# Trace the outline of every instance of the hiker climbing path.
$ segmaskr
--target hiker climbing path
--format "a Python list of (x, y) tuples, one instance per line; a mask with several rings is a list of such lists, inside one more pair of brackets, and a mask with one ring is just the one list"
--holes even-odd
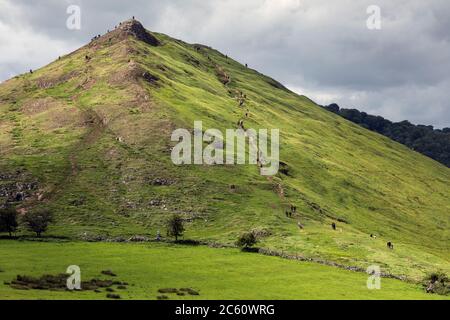
[[(259, 150), (259, 146), (255, 140), (255, 137), (249, 135), (244, 126), (244, 119), (249, 117), (249, 110), (245, 109), (244, 116), (238, 119), (237, 124), (240, 129), (244, 130), (246, 138), (248, 136), (250, 146), (255, 150), (257, 150), (257, 163), (260, 169), (265, 162), (264, 154)], [(230, 74), (226, 72), (224, 68), (219, 64), (212, 60), (210, 56), (205, 52), (198, 47), (197, 46), (197, 51), (201, 53), (207, 57), (208, 61), (212, 63), (220, 80), (226, 87), (230, 84), (232, 80)], [(246, 102), (247, 96), (241, 90), (235, 89), (235, 98), (237, 101), (239, 107), (243, 107)], [(232, 93), (231, 89), (229, 92)], [(228, 59), (228, 56), (225, 57)]]
[[(246, 138), (248, 138), (249, 143), (251, 150), (256, 150), (257, 156), (256, 162), (260, 170), (266, 162), (267, 163), (265, 156), (259, 147), (256, 137), (251, 134), (245, 129), (244, 120), (249, 118), (250, 112), (248, 108), (246, 107), (247, 103), (247, 95), (237, 88), (233, 90), (229, 90), (230, 95), (234, 93), (234, 97), (236, 100), (239, 108), (243, 110), (243, 115), (236, 121), (238, 128), (243, 130)], [(212, 60), (210, 56), (205, 52), (199, 48), (197, 48), (197, 51), (202, 53), (203, 55), (207, 57), (208, 61), (212, 63), (215, 69), (217, 76), (224, 86), (229, 87), (232, 81), (231, 75), (225, 71), (225, 69), (219, 64)], [(281, 182), (277, 182), (275, 186), (274, 185), (274, 190), (280, 198), (285, 206), (289, 206), (286, 202), (285, 196), (285, 192), (283, 186)], [(273, 177), (267, 177), (269, 182), (274, 183)], [(225, 57), (228, 59), (228, 56)]]
[[(257, 152), (257, 162), (258, 168), (262, 168), (266, 161), (265, 157), (253, 135), (249, 135), (245, 128), (244, 123), (244, 119), (249, 118), (249, 110), (250, 109), (247, 108), (243, 109), (244, 115), (238, 119), (237, 124), (238, 128), (243, 130), (245, 133), (245, 137), (247, 137), (249, 141), (250, 147)], [(232, 80), (230, 74), (226, 72), (224, 68), (220, 65), (212, 60), (210, 56), (206, 53), (203, 53), (212, 64), (213, 64), (220, 81), (224, 84), (224, 86), (228, 87)], [(247, 95), (240, 90), (235, 88), (234, 93), (234, 97), (237, 101), (239, 108), (243, 108), (247, 101)], [(234, 91), (229, 90), (230, 94)]]
[[(257, 151), (257, 162), (258, 168), (262, 168), (267, 161), (264, 154), (260, 149), (255, 136), (249, 135), (247, 130), (245, 130), (244, 119), (247, 119), (249, 116), (249, 108), (244, 108), (244, 115), (239, 119), (237, 123), (239, 128), (245, 131), (245, 137), (248, 137), (249, 144), (252, 149)], [(247, 102), (247, 96), (240, 90), (236, 89), (235, 92), (236, 93), (235, 97), (238, 103), (238, 107), (243, 108)], [(275, 191), (282, 201), (287, 207), (287, 203), (285, 203), (285, 192), (283, 186), (281, 182), (277, 182), (275, 187)], [(273, 177), (269, 176), (267, 178), (269, 182), (273, 183)]]
[[(239, 128), (240, 129), (244, 130), (245, 134), (245, 137), (247, 137), (249, 141), (250, 146), (252, 149), (257, 151), (257, 163), (259, 168), (261, 168), (266, 161), (266, 160), (263, 153), (259, 148), (259, 147), (256, 140), (255, 142), (255, 138), (253, 135), (249, 135), (247, 130), (245, 130), (244, 122), (244, 118), (248, 118), (249, 114), (249, 110), (247, 109), (243, 112), (245, 112), (244, 116), (239, 119), (237, 123)], [(246, 102), (247, 96), (240, 90), (236, 90), (236, 95), (235, 97), (238, 103), (238, 107), (243, 107)]]

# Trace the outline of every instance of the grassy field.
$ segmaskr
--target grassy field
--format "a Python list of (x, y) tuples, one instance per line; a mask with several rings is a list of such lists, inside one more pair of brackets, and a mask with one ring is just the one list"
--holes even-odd
[(216, 249), (205, 247), (191, 247), (161, 244), (59, 243), (40, 243), (0, 241), (0, 268), (0, 299), (106, 299), (106, 292), (69, 292), (25, 290), (15, 290), (2, 283), (15, 278), (17, 274), (37, 276), (64, 273), (68, 265), (78, 265), (81, 269), (82, 280), (94, 278), (110, 278), (99, 273), (103, 270), (109, 269), (116, 273), (119, 280), (128, 282), (127, 290), (114, 289), (124, 299), (156, 299), (160, 288), (191, 288), (199, 292), (199, 296), (187, 296), (181, 297), (174, 294), (167, 294), (170, 299), (444, 299), (440, 296), (425, 294), (421, 287), (393, 279), (381, 279), (381, 290), (369, 290), (366, 285), (367, 275), (312, 263), (292, 261), (249, 253), (243, 253), (234, 249)]
[[(450, 169), (387, 138), (364, 129), (323, 109), (307, 98), (289, 91), (273, 80), (209, 47), (189, 44), (155, 32), (161, 45), (154, 47), (132, 37), (121, 37), (120, 30), (116, 30), (30, 74), (21, 75), (0, 84), (0, 188), (13, 195), (19, 186), (36, 183), (37, 187), (26, 191), (26, 200), (12, 203), (22, 212), (43, 208), (50, 208), (57, 218), (47, 234), (77, 240), (99, 237), (105, 239), (138, 235), (154, 237), (159, 229), (164, 235), (164, 223), (171, 214), (179, 214), (187, 221), (185, 238), (231, 244), (242, 232), (257, 229), (264, 235), (259, 246), (353, 266), (381, 265), (383, 271), (419, 280), (427, 273), (440, 270), (450, 274)], [(194, 120), (202, 120), (204, 129), (215, 128), (222, 130), (236, 127), (241, 118), (246, 128), (279, 128), (281, 133), (280, 155), (284, 170), (272, 178), (261, 177), (256, 166), (245, 165), (233, 166), (175, 166), (170, 160), (171, 134), (175, 128), (192, 129)], [(298, 207), (298, 212), (288, 219), (284, 213), (292, 204)], [(395, 250), (385, 248), (388, 241), (394, 242)], [(333, 222), (337, 224), (337, 232), (330, 229)], [(162, 185), (155, 182), (158, 178), (167, 182)], [(305, 227), (302, 231), (298, 227), (299, 222)], [(245, 96), (243, 105), (238, 101)]]

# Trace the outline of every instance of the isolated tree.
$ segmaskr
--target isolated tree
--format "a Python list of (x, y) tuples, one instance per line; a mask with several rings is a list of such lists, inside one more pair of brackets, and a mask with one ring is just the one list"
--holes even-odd
[(24, 222), (28, 230), (36, 233), (37, 237), (40, 237), (42, 233), (46, 231), (47, 229), (49, 224), (53, 221), (53, 217), (51, 212), (48, 210), (38, 210), (40, 211), (35, 211), (26, 213), (24, 217)]
[(15, 209), (13, 208), (6, 208), (4, 209), (0, 209), (0, 232), (7, 232), (9, 233), (9, 237), (12, 237), (12, 233), (16, 232), (18, 227), (17, 214)]
[(246, 232), (241, 235), (236, 242), (236, 244), (238, 247), (245, 248), (249, 248), (253, 246), (257, 243), (257, 239), (254, 233), (252, 232)]
[(167, 235), (171, 237), (175, 237), (175, 241), (178, 241), (178, 237), (183, 235), (184, 230), (184, 224), (182, 218), (178, 215), (173, 215), (167, 222)]

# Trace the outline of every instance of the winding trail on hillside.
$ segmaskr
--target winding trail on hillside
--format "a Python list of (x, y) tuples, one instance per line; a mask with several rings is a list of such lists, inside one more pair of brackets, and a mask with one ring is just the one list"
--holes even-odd
[[(244, 115), (237, 120), (238, 128), (244, 130), (246, 139), (247, 138), (252, 149), (257, 151), (257, 162), (259, 171), (266, 162), (265, 156), (262, 151), (261, 151), (257, 142), (252, 135), (249, 135), (244, 126), (244, 119), (248, 118), (249, 110), (245, 108)], [(204, 55), (207, 56), (208, 60), (212, 62), (216, 70), (219, 70), (219, 74), (224, 75), (222, 76), (228, 80), (223, 82), (222, 82), (226, 88), (232, 82), (232, 78), (230, 74), (226, 72), (224, 68), (220, 65), (212, 60), (207, 54)], [(246, 96), (241, 90), (235, 88), (235, 98), (238, 102), (238, 107), (243, 107), (247, 101)], [(281, 182), (277, 182), (276, 185), (276, 192), (282, 201), (283, 205), (287, 206), (285, 197), (285, 193), (284, 188)], [(270, 176), (266, 178), (269, 182), (273, 183), (273, 177)]]

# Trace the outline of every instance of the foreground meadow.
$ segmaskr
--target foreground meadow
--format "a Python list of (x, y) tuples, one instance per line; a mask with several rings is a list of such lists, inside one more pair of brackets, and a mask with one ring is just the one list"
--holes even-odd
[[(201, 246), (185, 246), (166, 244), (128, 244), (68, 242), (61, 243), (47, 242), (9, 241), (0, 240), (0, 299), (106, 299), (107, 290), (74, 292), (41, 290), (19, 290), (11, 288), (8, 283), (19, 275), (23, 275), (39, 277), (45, 274), (55, 275), (65, 272), (69, 265), (78, 265), (81, 269), (82, 281), (93, 279), (112, 279), (128, 283), (125, 287), (119, 288), (113, 285), (114, 294), (118, 294), (123, 299), (153, 300), (162, 295), (157, 290), (167, 288), (191, 288), (200, 294), (180, 296), (174, 293), (164, 293), (170, 299), (442, 299), (446, 297), (426, 294), (420, 286), (392, 279), (381, 279), (381, 290), (369, 290), (366, 285), (367, 275), (312, 263), (293, 261), (251, 253), (243, 253), (236, 249), (218, 249)], [(101, 274), (102, 270), (111, 270), (118, 276), (114, 277)]]

